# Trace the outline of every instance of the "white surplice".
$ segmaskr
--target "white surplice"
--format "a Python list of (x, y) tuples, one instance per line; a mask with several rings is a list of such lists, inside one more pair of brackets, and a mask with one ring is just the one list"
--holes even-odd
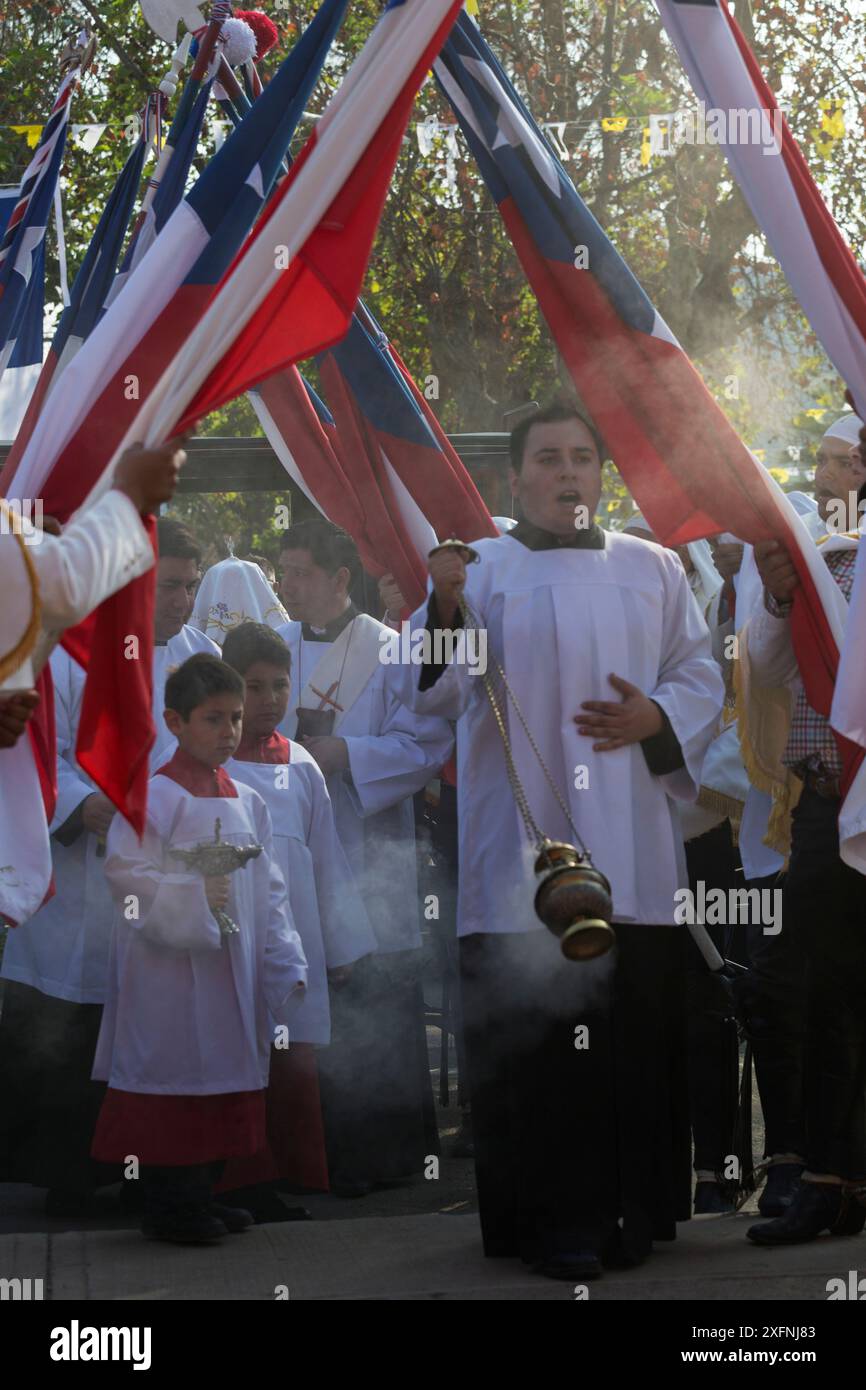
[(337, 835), (333, 810), (323, 774), (312, 756), (300, 745), (289, 740), (289, 762), (285, 764), (229, 760), (225, 769), (235, 782), (253, 787), (263, 798), (271, 814), (275, 852), (288, 886), (291, 910), (307, 958), (309, 974), (306, 996), (295, 1012), (290, 1038), (299, 1042), (324, 1044), (330, 1041), (330, 1016), (327, 970), (351, 963), (376, 950), (376, 939)]
[[(294, 1010), (293, 991), (308, 976), (303, 950), (291, 916), (285, 882), (275, 857), (269, 813), (260, 796), (248, 786), (237, 785), (238, 797), (196, 797), (169, 777), (155, 776), (149, 784), (147, 823), (141, 844), (127, 822), (116, 816), (109, 831), (106, 870), (117, 908), (112, 936), (109, 987), (92, 1076), (119, 1090), (157, 1094), (195, 1095), (257, 1090), (266, 1086), (275, 1024), (287, 1024), (291, 1032)], [(227, 911), (241, 931), (224, 939), (206, 901), (204, 880), (169, 853), (213, 839), (216, 818), (221, 820), (221, 839), (234, 844), (261, 843), (263, 853), (232, 874)], [(132, 916), (130, 902), (137, 902), (138, 917)]]
[[(98, 837), (85, 829), (71, 845), (63, 846), (55, 839), (51, 842), (56, 894), (24, 924), (9, 935), (0, 970), (0, 976), (29, 985), (50, 996), (77, 1003), (103, 1003), (105, 996), (113, 906), (105, 874), (105, 859), (98, 854)], [(85, 680), (84, 670), (59, 646), (51, 655), (57, 737), (57, 802), (51, 832), (62, 826), (79, 805), (99, 789), (77, 763), (75, 751)], [(158, 735), (149, 759), (152, 774), (171, 757), (177, 743), (163, 722), (164, 688), (168, 673), (198, 650), (220, 655), (219, 647), (197, 630), (186, 625), (166, 644), (154, 648), (153, 683), (153, 718)]]
[[(37, 544), (28, 544), (40, 591), (42, 629), (27, 672), (21, 671), (21, 685), (29, 685), (41, 670), (64, 629), (80, 622), (104, 600), (147, 571), (154, 563), (153, 549), (136, 508), (126, 495), (113, 488), (85, 512), (76, 514), (58, 538), (44, 533)], [(25, 733), (12, 748), (0, 749), (0, 921), (4, 915), (14, 922), (23, 923), (39, 908), (50, 885), (51, 851), (38, 773), (29, 736)], [(20, 567), (19, 541), (12, 534), (0, 535), (0, 593), (3, 583), (27, 584)], [(0, 641), (0, 650), (8, 650), (11, 642)], [(6, 636), (0, 613), (0, 631)], [(7, 684), (15, 686), (15, 675)]]
[[(386, 666), (379, 663), (356, 700), (343, 716), (336, 734), (346, 741), (350, 769), (327, 777), (339, 838), (360, 889), (381, 953), (409, 949), (420, 946), (413, 798), (448, 760), (454, 744), (450, 725), (436, 713), (416, 714), (407, 709), (385, 682)], [(329, 643), (303, 641), (301, 623), (292, 622), (278, 630), (291, 650), (292, 693), (288, 713), (279, 730), (288, 739), (295, 737), (297, 700)], [(352, 658), (350, 646), (345, 669), (348, 673)], [(384, 635), (391, 632), (381, 624), (375, 625)]]
[[(476, 543), (481, 562), (468, 568), (466, 596), (487, 632), (489, 660), (499, 657), (544, 760), (594, 861), (612, 885), (615, 920), (652, 924), (673, 924), (676, 890), (687, 885), (682, 840), (672, 799), (692, 802), (698, 793), (703, 757), (715, 731), (725, 692), (711, 649), (708, 629), (692, 597), (683, 567), (674, 553), (636, 538), (606, 533), (604, 549), (531, 550), (509, 535)], [(455, 658), (429, 690), (419, 691), (419, 665), (389, 666), (393, 686), (416, 711), (458, 719), (458, 795), (460, 850), (458, 934), (528, 931), (542, 928), (533, 910), (533, 854), (507, 780), (503, 748), (479, 675)], [(639, 745), (594, 754), (592, 738), (579, 735), (574, 719), (584, 700), (620, 700), (607, 678), (613, 672), (636, 685), (662, 707), (682, 748), (684, 766), (667, 775), (652, 775)], [(556, 841), (574, 838), (509, 703), (508, 725), (518, 771), (540, 829)], [(428, 612), (426, 604), (410, 619), (413, 631), (425, 628)]]

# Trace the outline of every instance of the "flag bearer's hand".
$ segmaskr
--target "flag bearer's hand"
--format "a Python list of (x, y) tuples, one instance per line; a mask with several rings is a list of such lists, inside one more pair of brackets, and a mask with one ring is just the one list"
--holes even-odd
[(180, 470), (186, 461), (186, 454), (183, 447), (189, 436), (182, 436), (177, 439), (169, 441), (157, 448), (148, 448), (136, 445), (125, 451), (118, 463), (114, 477), (114, 486), (126, 494), (142, 514), (154, 512), (164, 503), (170, 501), (174, 494)]
[(775, 539), (756, 543), (754, 550), (756, 564), (765, 588), (778, 602), (787, 602), (791, 600), (799, 582), (796, 570), (786, 549)]
[(16, 692), (7, 699), (0, 700), (0, 748), (13, 747), (19, 739), (39, 702), (39, 695), (35, 689)]

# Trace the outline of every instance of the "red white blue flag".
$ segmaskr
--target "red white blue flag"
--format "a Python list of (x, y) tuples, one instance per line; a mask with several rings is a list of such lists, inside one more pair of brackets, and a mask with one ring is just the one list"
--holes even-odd
[(39, 144), (22, 180), (17, 199), (0, 238), (0, 378), (6, 366), (21, 367), (42, 361), (42, 336), (45, 236), (66, 143), (71, 101), (79, 76), (79, 68), (74, 68), (63, 77), (48, 123), (43, 128)]
[(678, 53), (698, 99), (703, 103), (702, 122), (723, 150), (743, 194), (829, 359), (850, 389), (858, 414), (866, 420), (866, 279), (825, 204), (799, 148), (743, 34), (723, 0), (655, 0), (663, 23)]
[(433, 428), (433, 413), (397, 360), (386, 337), (367, 308), (360, 304), (346, 337), (318, 359), (322, 386), (336, 424), (336, 435), (345, 470), (352, 474), (359, 498), (365, 499), (365, 564), (375, 575), (390, 569), (412, 609), (424, 598), (427, 575), (426, 556), (438, 537), (458, 536), (468, 541), (498, 533), (465, 467), (448, 440)]
[[(117, 455), (138, 434), (136, 419), (153, 386), (189, 334), (265, 202), (345, 10), (347, 0), (326, 0), (245, 120), (216, 155), (155, 240), (123, 290), (58, 379), (47, 408), (40, 415), (8, 490), (9, 497), (42, 499), (45, 511), (65, 522), (95, 489), (108, 485)], [(78, 762), (139, 831), (144, 825), (149, 750), (153, 741), (151, 701), (153, 570), (105, 602), (85, 623), (64, 633), (63, 645), (88, 671), (77, 742)], [(124, 636), (138, 637), (138, 661), (123, 660)]]
[[(564, 361), (633, 496), (661, 542), (672, 546), (729, 530), (747, 542), (776, 538), (791, 551), (801, 580), (791, 619), (810, 704), (829, 714), (842, 631), (838, 591), (811, 538), (781, 489), (742, 443), (675, 338), (578, 193), (549, 144), (472, 21), (462, 14), (434, 69), (493, 196)], [(853, 765), (851, 744), (841, 749), (849, 772)]]
[[(155, 94), (147, 100), (141, 133), (113, 188), (72, 286), (69, 301), (61, 316), (32, 397), (4, 465), (3, 478), (7, 484), (11, 481), (58, 372), (63, 370), (89, 335), (102, 313), (106, 295), (114, 280), (141, 181), (145, 158), (158, 117), (159, 94)], [(42, 349), (40, 321), (40, 362)]]

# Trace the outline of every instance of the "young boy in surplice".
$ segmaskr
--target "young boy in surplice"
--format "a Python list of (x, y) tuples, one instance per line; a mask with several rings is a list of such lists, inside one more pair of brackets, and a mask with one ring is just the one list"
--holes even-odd
[[(166, 723), (179, 742), (177, 751), (150, 781), (146, 829), (141, 841), (125, 821), (115, 817), (108, 835), (106, 871), (118, 909), (113, 933), (108, 992), (94, 1067), (94, 1077), (109, 1082), (92, 1145), (96, 1159), (140, 1164), (144, 1203), (142, 1231), (152, 1238), (195, 1243), (212, 1241), (252, 1224), (250, 1213), (214, 1202), (211, 1187), (224, 1160), (256, 1154), (265, 1146), (265, 1092), (274, 1026), (288, 1023), (307, 980), (306, 959), (291, 917), (285, 881), (275, 858), (270, 817), (262, 798), (248, 786), (236, 785), (223, 769), (242, 737), (244, 683), (239, 674), (217, 658), (202, 653), (186, 660), (166, 681)], [(206, 876), (179, 854), (215, 840), (237, 847), (259, 846), (259, 853), (233, 872)]]

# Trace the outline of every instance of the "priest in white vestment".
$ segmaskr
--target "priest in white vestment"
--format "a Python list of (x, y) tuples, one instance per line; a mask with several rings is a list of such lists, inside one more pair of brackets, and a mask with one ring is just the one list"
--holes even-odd
[(303, 745), (325, 774), (339, 836), (378, 942), (375, 956), (357, 965), (345, 987), (332, 998), (333, 1038), (320, 1069), (332, 1190), (359, 1196), (376, 1183), (398, 1181), (419, 1172), (437, 1143), (427, 1059), (419, 969), (420, 933), (413, 798), (447, 761), (454, 743), (450, 725), (436, 714), (412, 714), (386, 685), (382, 655), (391, 630), (354, 606), (347, 591), (361, 567), (353, 541), (328, 521), (314, 519), (291, 528), (281, 539), (281, 597), (293, 620), (279, 630), (291, 653), (292, 691), (280, 734)]
[[(678, 558), (662, 547), (602, 531), (593, 521), (601, 490), (601, 444), (591, 426), (568, 404), (531, 416), (512, 433), (512, 487), (523, 517), (510, 534), (475, 544), (481, 563), (467, 567), (455, 551), (433, 553), (431, 600), (412, 617), (412, 628), (435, 634), (463, 627), (458, 602), (462, 591), (486, 638), (488, 663), (501, 662), (546, 766), (582, 839), (612, 887), (617, 956), (589, 963), (568, 962), (534, 913), (533, 848), (528, 842), (506, 774), (502, 743), (479, 675), (460, 643), (449, 662), (389, 668), (399, 693), (418, 712), (457, 720), (460, 869), (458, 917), (470, 1087), (482, 1231), (487, 1255), (519, 1255), (553, 1278), (597, 1278), (603, 1266), (640, 1262), (656, 1238), (674, 1238), (676, 1220), (689, 1216), (689, 1153), (680, 986), (681, 931), (674, 927), (675, 893), (688, 882), (674, 801), (697, 797), (703, 757), (722, 709), (723, 687), (706, 630)], [(574, 835), (508, 702), (508, 728), (514, 759), (536, 821), (549, 838), (574, 842)]]

